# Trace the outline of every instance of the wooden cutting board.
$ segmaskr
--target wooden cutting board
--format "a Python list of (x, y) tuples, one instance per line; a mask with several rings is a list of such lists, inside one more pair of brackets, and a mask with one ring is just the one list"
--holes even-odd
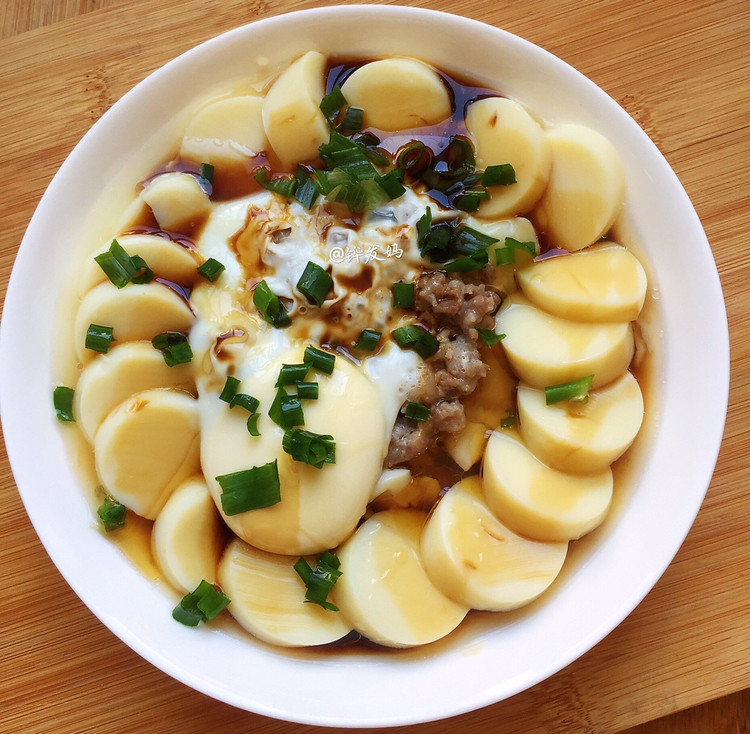
[[(433, 0), (411, 4), (467, 15), (521, 35), (566, 60), (610, 93), (649, 133), (680, 177), (707, 230), (725, 290), (732, 345), (732, 383), (724, 445), (703, 507), (678, 556), (643, 603), (598, 646), (552, 678), (511, 699), (449, 721), (412, 727), (417, 732), (612, 733), (688, 706), (744, 689), (750, 685), (750, 523), (746, 495), (750, 480), (750, 388), (748, 306), (750, 207), (748, 122), (750, 118), (750, 6), (743, 0), (637, 0), (627, 3), (616, 0), (527, 0), (523, 3)], [(0, 46), (0, 296), (4, 296), (17, 247), (38, 200), (58, 167), (89, 126), (137, 81), (179, 53), (220, 32), (261, 17), (320, 4), (295, 0), (186, 0), (174, 5), (155, 0), (92, 0), (87, 6), (102, 9), (12, 37), (13, 14), (27, 0), (6, 0), (0, 11), (4, 31)], [(0, 457), (0, 562), (5, 583), (1, 597), (0, 732), (254, 731), (270, 732), (337, 731), (282, 723), (233, 709), (182, 686), (135, 655), (94, 618), (64, 582), (44, 552), (20, 503), (3, 447)], [(41, 27), (51, 3), (37, 2)], [(66, 16), (72, 13), (61, 0), (51, 5)]]

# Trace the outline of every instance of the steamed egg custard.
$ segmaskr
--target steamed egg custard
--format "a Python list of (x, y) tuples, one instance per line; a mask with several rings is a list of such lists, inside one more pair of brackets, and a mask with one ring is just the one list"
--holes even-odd
[(416, 58), (396, 57), (342, 63), (310, 50), (269, 80), (243, 84), (199, 104), (179, 133), (179, 143), (138, 187), (111, 239), (95, 246), (82, 271), (71, 349), (79, 368), (78, 384), (54, 389), (58, 419), (75, 422), (94, 453), (101, 525), (110, 534), (125, 534), (136, 518), (150, 528), (150, 554), (166, 580), (183, 596), (172, 615), (186, 625), (208, 622), (224, 610), (252, 635), (276, 646), (312, 646), (358, 636), (389, 648), (423, 645), (448, 635), (472, 609), (501, 612), (527, 605), (554, 584), (572, 543), (602, 524), (616, 488), (611, 467), (632, 445), (643, 421), (644, 401), (634, 368), (640, 314), (649, 285), (639, 260), (610, 234), (626, 195), (618, 153), (600, 133), (577, 124), (545, 124), (520, 102), (459, 81)]

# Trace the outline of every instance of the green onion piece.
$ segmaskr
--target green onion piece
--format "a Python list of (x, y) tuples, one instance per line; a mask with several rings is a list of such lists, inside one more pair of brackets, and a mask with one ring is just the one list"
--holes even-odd
[(193, 354), (187, 336), (179, 332), (165, 332), (155, 336), (151, 341), (153, 347), (162, 352), (165, 363), (170, 367), (191, 362)]
[(207, 163), (202, 163), (200, 167), (199, 174), (200, 178), (210, 183), (212, 182), (214, 174), (214, 165)]
[(270, 178), (268, 169), (264, 167), (260, 167), (254, 175), (255, 181), (263, 188), (278, 194), (288, 199), (293, 196), (295, 184), (295, 179), (284, 176), (274, 178)]
[(470, 227), (462, 224), (455, 229), (454, 241), (455, 251), (461, 254), (470, 254), (479, 250), (486, 250), (492, 245), (498, 242), (498, 239)]
[(280, 299), (270, 289), (265, 280), (261, 280), (257, 285), (253, 293), (253, 302), (256, 307), (266, 322), (277, 328), (281, 328), (290, 324), (290, 319)]
[(302, 382), (296, 382), (297, 395), (300, 400), (317, 400), (319, 396), (319, 386), (317, 382)]
[(488, 252), (485, 250), (478, 250), (462, 257), (456, 259), (446, 264), (443, 269), (447, 272), (468, 272), (482, 269), (488, 262)]
[(509, 409), (506, 409), (506, 417), (500, 420), (500, 424), (501, 428), (506, 429), (512, 428), (516, 422), (516, 417), (515, 412)]
[(319, 307), (322, 305), (328, 293), (334, 284), (331, 275), (324, 269), (316, 263), (309, 261), (306, 266), (296, 286), (299, 291), (304, 295), (311, 304), (315, 304)]
[(367, 328), (360, 333), (354, 348), (368, 351), (373, 351), (375, 350), (382, 335), (382, 332)]
[(328, 142), (319, 146), (319, 152), (329, 171), (340, 168), (356, 182), (371, 178), (377, 178), (379, 174), (370, 161), (364, 147), (332, 129)]
[(533, 259), (536, 255), (536, 243), (532, 241), (525, 242), (521, 242), (510, 237), (506, 237), (504, 243), (504, 247), (495, 249), (495, 253), (496, 265), (507, 265), (515, 263), (516, 257), (516, 250), (526, 251)]
[(408, 325), (393, 330), (392, 335), (398, 346), (404, 349), (409, 349), (414, 351), (424, 359), (426, 359), (433, 355), (438, 350), (439, 344), (436, 338), (428, 331), (422, 327), (417, 325)]
[(337, 85), (333, 87), (330, 93), (323, 97), (320, 104), (320, 109), (326, 118), (330, 120), (337, 116), (340, 111), (346, 106), (347, 102), (339, 86)]
[(335, 464), (335, 443), (332, 436), (318, 434), (305, 430), (295, 428), (285, 432), (282, 442), (282, 449), (296, 461), (305, 463), (319, 469), (326, 463)]
[(212, 620), (225, 608), (230, 604), (230, 599), (214, 586), (205, 580), (202, 580), (196, 589), (184, 596), (178, 605), (174, 608), (172, 615), (175, 620), (187, 626), (196, 626), (202, 622), (207, 622)]
[(491, 347), (495, 345), (507, 336), (504, 334), (498, 334), (492, 330), (486, 329), (477, 329), (478, 334), (481, 339), (486, 346)]
[(278, 378), (274, 387), (282, 387), (288, 385), (293, 385), (305, 380), (307, 374), (311, 368), (310, 364), (303, 363), (301, 364), (283, 364), (280, 370)]
[(132, 264), (135, 269), (135, 274), (132, 278), (132, 282), (135, 284), (143, 284), (151, 282), (154, 278), (154, 272), (148, 267), (143, 258), (138, 255), (133, 255), (131, 259)]
[(318, 198), (321, 192), (320, 187), (316, 179), (311, 176), (307, 169), (299, 164), (295, 176), (294, 198), (304, 207), (308, 210), (310, 210)]
[(227, 376), (224, 386), (219, 396), (219, 399), (230, 404), (236, 394), (240, 385), (240, 381), (238, 378), (231, 376)]
[(126, 507), (108, 495), (97, 509), (97, 514), (101, 521), (104, 528), (105, 532), (111, 532), (124, 526), (126, 518)]
[(271, 506), (281, 501), (280, 488), (277, 460), (267, 464), (214, 477), (222, 489), (221, 501), (222, 509), (227, 516), (234, 515), (253, 510)]
[(564, 401), (582, 402), (587, 401), (592, 385), (594, 375), (588, 375), (588, 376), (565, 383), (545, 387), (545, 396), (546, 404), (549, 405)]
[(416, 402), (410, 402), (407, 403), (405, 410), (405, 416), (406, 418), (421, 422), (425, 422), (429, 419), (430, 413), (430, 408), (423, 404)]
[(396, 166), (403, 171), (416, 178), (429, 166), (432, 160), (432, 152), (423, 142), (414, 140), (399, 150), (396, 159)]
[(451, 254), (452, 241), (454, 237), (454, 227), (448, 222), (440, 222), (432, 226), (420, 250), (421, 257), (429, 257), (431, 261), (438, 262), (446, 260)]
[(427, 206), (425, 212), (416, 224), (417, 242), (420, 250), (424, 247), (430, 234), (430, 231), (432, 227), (432, 212), (431, 207)]
[(453, 206), (458, 209), (468, 212), (476, 212), (481, 202), (489, 200), (490, 196), (486, 189), (482, 188), (472, 188), (470, 189), (465, 189), (453, 199)]
[(338, 125), (340, 131), (345, 134), (351, 134), (360, 132), (362, 130), (363, 118), (363, 109), (357, 107), (349, 106), (344, 114), (344, 117), (339, 126)]
[(394, 308), (410, 308), (414, 306), (415, 287), (413, 283), (399, 281), (393, 284), (392, 289), (392, 304)]
[(85, 348), (94, 351), (105, 354), (108, 352), (110, 345), (113, 340), (113, 327), (99, 325), (91, 323), (88, 327), (85, 340)]
[(203, 277), (209, 281), (212, 282), (216, 281), (217, 279), (225, 269), (225, 266), (221, 263), (213, 258), (208, 258), (202, 265), (197, 268), (197, 272)]
[(487, 187), (494, 186), (503, 186), (512, 184), (516, 182), (516, 177), (514, 169), (511, 164), (500, 164), (488, 166), (483, 172), (481, 178), (482, 185)]
[(229, 405), (230, 409), (236, 406), (242, 407), (252, 414), (256, 412), (261, 402), (256, 398), (248, 394), (242, 393), (236, 393), (233, 397)]
[(250, 415), (247, 420), (247, 429), (251, 436), (257, 437), (261, 435), (258, 427), (259, 413), (255, 412)]
[(328, 595), (342, 574), (339, 569), (340, 561), (333, 553), (325, 552), (318, 558), (315, 572), (304, 558), (300, 557), (294, 565), (295, 570), (302, 580), (306, 587), (305, 601), (317, 604), (329, 611), (338, 611), (338, 607), (327, 600)]
[(76, 422), (73, 413), (73, 405), (74, 391), (71, 387), (59, 386), (53, 390), (53, 403), (58, 421), (64, 422)]
[(133, 263), (132, 259), (116, 239), (113, 239), (108, 250), (98, 255), (94, 258), (112, 283), (119, 289), (130, 283), (137, 273), (137, 269)]
[(329, 375), (333, 373), (335, 362), (335, 355), (329, 353), (308, 345), (305, 350), (303, 360), (305, 363), (309, 364), (317, 370)]
[(303, 425), (305, 421), (300, 395), (291, 395), (287, 394), (284, 388), (280, 387), (277, 392), (268, 412), (269, 417), (278, 425), (286, 430), (299, 425)]
[(378, 184), (388, 196), (390, 200), (397, 199), (405, 193), (406, 189), (402, 184), (403, 172), (399, 169), (393, 169), (376, 180)]

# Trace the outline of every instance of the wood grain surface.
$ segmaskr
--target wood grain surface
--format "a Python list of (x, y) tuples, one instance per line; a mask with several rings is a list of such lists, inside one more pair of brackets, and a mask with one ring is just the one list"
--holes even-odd
[[(681, 550), (654, 589), (627, 619), (594, 649), (553, 677), (508, 700), (447, 721), (386, 730), (393, 732), (502, 732), (506, 734), (604, 734), (629, 730), (631, 734), (738, 734), (748, 731), (750, 712), (750, 562), (750, 328), (748, 320), (750, 269), (750, 185), (746, 167), (750, 152), (750, 5), (744, 0), (527, 0), (523, 3), (427, 0), (409, 4), (445, 10), (482, 20), (527, 38), (572, 64), (613, 96), (653, 138), (683, 183), (705, 227), (718, 266), (727, 305), (731, 343), (730, 403), (722, 451), (704, 504)], [(15, 254), (32, 213), (54, 173), (82, 135), (131, 86), (174, 56), (215, 34), (261, 17), (320, 4), (303, 0), (183, 0), (178, 5), (156, 0), (1, 0), (0, 21), (0, 300), (4, 297)], [(48, 559), (20, 503), (3, 445), (0, 449), (0, 566), (4, 583), (0, 603), (3, 631), (0, 641), (0, 732), (257, 732), (262, 734), (348, 731), (288, 724), (240, 711), (188, 689), (151, 666), (115, 638), (80, 602)]]

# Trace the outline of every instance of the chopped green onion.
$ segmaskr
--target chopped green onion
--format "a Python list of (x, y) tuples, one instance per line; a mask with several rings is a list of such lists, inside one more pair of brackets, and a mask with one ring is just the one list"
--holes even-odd
[(485, 250), (479, 250), (469, 254), (448, 262), (444, 267), (445, 272), (468, 272), (482, 269), (488, 262), (488, 252)]
[(323, 303), (333, 284), (332, 276), (324, 269), (316, 263), (309, 261), (306, 266), (296, 286), (299, 291), (304, 295), (310, 303), (315, 303), (319, 308)]
[(214, 173), (214, 166), (208, 163), (202, 163), (200, 167), (199, 175), (201, 179), (205, 180), (206, 182), (211, 183), (213, 179)]
[(85, 348), (104, 354), (108, 352), (110, 345), (113, 340), (113, 327), (104, 326), (92, 323), (88, 327), (85, 340)]
[(413, 350), (424, 359), (431, 357), (438, 350), (439, 344), (436, 338), (428, 331), (422, 327), (417, 325), (408, 325), (393, 330), (392, 335), (400, 348)]
[(295, 428), (285, 432), (282, 442), (282, 448), (284, 452), (292, 456), (295, 461), (305, 463), (319, 469), (326, 463), (335, 464), (335, 443), (332, 436), (318, 434), (305, 430)]
[(317, 382), (305, 382), (301, 381), (296, 383), (297, 395), (300, 400), (317, 400), (319, 396), (319, 386)]
[(344, 117), (339, 126), (339, 130), (343, 133), (348, 134), (360, 132), (362, 129), (364, 109), (356, 107), (349, 106), (344, 114)]
[(286, 176), (282, 176), (275, 178), (270, 178), (268, 169), (264, 167), (260, 167), (254, 175), (255, 181), (263, 188), (278, 194), (288, 199), (294, 194), (295, 180)]
[(257, 437), (261, 435), (258, 426), (259, 413), (255, 412), (250, 415), (247, 420), (247, 429), (251, 436)]
[(193, 354), (186, 335), (179, 332), (165, 332), (155, 336), (151, 341), (153, 347), (162, 352), (163, 358), (168, 367), (172, 367), (181, 364), (188, 363), (192, 360)]
[(213, 258), (208, 258), (202, 265), (197, 268), (197, 272), (206, 279), (211, 282), (217, 281), (217, 279), (225, 269), (225, 266), (221, 263)]
[(463, 254), (470, 254), (479, 250), (486, 250), (492, 245), (499, 241), (495, 238), (480, 231), (472, 228), (462, 223), (455, 229), (454, 244), (456, 252)]
[(104, 528), (105, 532), (111, 532), (124, 526), (126, 518), (126, 507), (107, 494), (102, 504), (97, 508), (97, 514), (101, 521)]
[(549, 405), (564, 401), (583, 402), (587, 400), (593, 383), (593, 374), (588, 376), (565, 383), (545, 387), (545, 396), (546, 404)]
[(382, 335), (382, 333), (372, 329), (366, 328), (360, 334), (355, 345), (355, 349), (359, 349), (367, 351), (373, 351), (375, 350)]
[(211, 621), (224, 609), (230, 604), (230, 599), (214, 586), (205, 580), (202, 580), (196, 589), (184, 596), (180, 602), (173, 610), (172, 615), (175, 620), (185, 625), (194, 627), (203, 622)]
[(416, 178), (429, 166), (432, 160), (432, 152), (423, 142), (414, 140), (399, 150), (396, 159), (396, 166), (403, 171)]
[(281, 501), (280, 488), (277, 460), (267, 464), (214, 477), (222, 489), (221, 502), (223, 512), (229, 516), (274, 505)]
[(295, 175), (294, 198), (304, 207), (308, 210), (310, 210), (321, 193), (320, 187), (316, 179), (311, 176), (307, 169), (299, 165)]
[(331, 91), (331, 92), (323, 97), (320, 103), (320, 109), (326, 118), (330, 120), (336, 117), (341, 110), (346, 106), (347, 102), (340, 88), (337, 84)]
[(429, 419), (430, 413), (430, 408), (423, 404), (416, 402), (411, 402), (411, 401), (406, 404), (405, 413), (406, 418), (421, 422), (425, 422)]
[(151, 282), (154, 277), (153, 271), (148, 267), (143, 258), (138, 255), (131, 256), (131, 261), (135, 269), (136, 273), (132, 278), (132, 282), (135, 284), (143, 284)]
[(506, 237), (504, 243), (504, 247), (495, 249), (495, 253), (496, 265), (507, 265), (515, 263), (516, 257), (516, 250), (526, 251), (533, 259), (536, 255), (536, 245), (535, 241), (521, 242), (510, 237)]
[(414, 283), (404, 282), (400, 281), (393, 284), (392, 289), (392, 304), (394, 308), (410, 308), (414, 306), (415, 288)]
[(224, 386), (219, 396), (219, 399), (230, 404), (237, 392), (241, 381), (237, 378), (232, 376), (227, 376)]
[(516, 417), (515, 412), (509, 409), (506, 409), (506, 417), (500, 420), (500, 424), (501, 428), (506, 429), (512, 428), (516, 422)]
[(71, 387), (59, 386), (53, 390), (53, 403), (58, 421), (64, 422), (76, 422), (73, 413), (73, 405), (74, 391)]
[(300, 395), (289, 395), (283, 387), (279, 387), (268, 412), (269, 417), (278, 425), (286, 430), (299, 425), (303, 425), (305, 421)]
[(301, 364), (283, 364), (280, 370), (278, 378), (274, 387), (282, 387), (288, 385), (292, 385), (304, 381), (308, 373), (311, 368), (310, 364), (303, 363)]
[(242, 407), (252, 414), (256, 412), (261, 402), (256, 398), (248, 394), (242, 393), (236, 393), (233, 397), (229, 405), (230, 409), (236, 406)]
[(453, 199), (453, 206), (460, 210), (468, 212), (476, 212), (481, 202), (489, 200), (490, 196), (486, 189), (482, 188), (473, 188), (471, 189), (465, 189)]
[(340, 570), (340, 562), (337, 556), (330, 552), (324, 552), (317, 560), (317, 568), (314, 572), (304, 557), (300, 557), (294, 565), (295, 570), (302, 580), (306, 587), (305, 602), (315, 603), (329, 611), (338, 611), (338, 607), (327, 600), (328, 595), (342, 574)]
[(352, 177), (353, 181), (358, 182), (366, 179), (378, 177), (378, 173), (370, 161), (364, 147), (332, 129), (328, 142), (319, 146), (319, 152), (329, 171), (340, 169)]
[(483, 342), (486, 346), (491, 347), (495, 345), (507, 336), (504, 334), (498, 334), (492, 330), (486, 329), (479, 329), (478, 327), (477, 331), (479, 336)]
[(332, 374), (335, 363), (335, 355), (329, 353), (308, 345), (305, 350), (303, 358), (304, 362), (311, 365), (316, 369), (326, 374)]
[(406, 190), (402, 183), (402, 177), (403, 175), (400, 169), (393, 169), (377, 179), (377, 183), (385, 192), (391, 200), (397, 199), (404, 194)]
[(431, 207), (427, 206), (423, 215), (417, 222), (416, 226), (417, 240), (418, 246), (422, 249), (426, 242), (432, 226), (432, 212)]
[(271, 291), (265, 280), (261, 280), (256, 286), (253, 293), (253, 302), (256, 307), (264, 319), (270, 324), (276, 328), (281, 328), (290, 324), (290, 319), (279, 297)]
[(504, 186), (512, 184), (516, 182), (515, 170), (511, 164), (498, 164), (489, 166), (483, 172), (481, 178), (482, 185), (487, 187), (496, 186)]
[(121, 288), (137, 279), (141, 282), (148, 282), (153, 278), (153, 274), (147, 267), (143, 259), (138, 256), (131, 257), (117, 241), (113, 239), (108, 250), (98, 255), (94, 258), (109, 279), (117, 288)]

